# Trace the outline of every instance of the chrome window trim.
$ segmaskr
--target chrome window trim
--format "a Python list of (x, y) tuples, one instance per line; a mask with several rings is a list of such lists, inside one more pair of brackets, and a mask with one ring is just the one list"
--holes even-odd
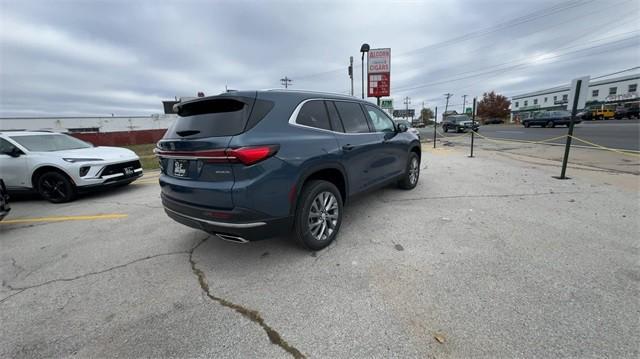
[(296, 122), (298, 114), (303, 106), (307, 103), (313, 101), (326, 101), (343, 102), (347, 102), (354, 103), (359, 105), (363, 104), (359, 101), (357, 101), (346, 99), (320, 98), (311, 98), (302, 101), (297, 105), (289, 119), (288, 124), (292, 126), (304, 128), (318, 131), (331, 133), (341, 135), (362, 135), (381, 134), (385, 134), (389, 132), (366, 132), (354, 133), (342, 132), (330, 130), (299, 124)]

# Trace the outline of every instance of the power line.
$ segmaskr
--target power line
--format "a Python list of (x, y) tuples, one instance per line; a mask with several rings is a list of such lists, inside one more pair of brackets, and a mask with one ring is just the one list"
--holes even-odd
[[(481, 72), (476, 74), (451, 79), (441, 80), (434, 82), (408, 87), (393, 88), (393, 92), (400, 92), (410, 90), (447, 83), (454, 82), (476, 77), (492, 74), (498, 72), (502, 72), (519, 68), (529, 67), (535, 65), (525, 61), (521, 61), (513, 65), (502, 68), (498, 68), (494, 70)], [(637, 35), (618, 40), (590, 47), (556, 55), (544, 58), (544, 61), (546, 61), (565, 56), (585, 51), (589, 51), (595, 49), (612, 45), (630, 40), (637, 39)], [(512, 61), (500, 65), (496, 65), (473, 71), (474, 72), (480, 71), (514, 62)]]
[(618, 71), (604, 75), (602, 75), (595, 77), (591, 78), (591, 80), (602, 78), (618, 74), (635, 70), (640, 69), (640, 66), (636, 66), (634, 67)]
[[(577, 7), (583, 6), (596, 0), (590, 0), (586, 1), (572, 1), (565, 3), (557, 4), (547, 8), (535, 11), (485, 29), (461, 35), (442, 41), (430, 44), (417, 49), (412, 50), (397, 55), (393, 58), (399, 58), (439, 46), (447, 46), (451, 44), (490, 34), (503, 29), (516, 26), (555, 14), (567, 10)], [(297, 76), (298, 80), (310, 78), (343, 71), (341, 68), (307, 75)]]

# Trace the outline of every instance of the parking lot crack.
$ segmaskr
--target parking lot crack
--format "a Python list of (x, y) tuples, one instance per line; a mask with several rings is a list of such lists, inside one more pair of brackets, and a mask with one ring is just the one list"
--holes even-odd
[(307, 358), (302, 353), (302, 352), (285, 341), (277, 331), (267, 324), (258, 311), (247, 308), (223, 298), (218, 297), (211, 293), (205, 273), (200, 269), (198, 268), (193, 256), (196, 249), (206, 241), (210, 237), (207, 237), (195, 246), (192, 249), (189, 255), (189, 260), (193, 274), (197, 277), (199, 285), (206, 296), (219, 304), (235, 311), (251, 321), (259, 325), (264, 330), (272, 344), (277, 345), (295, 358)]
[(10, 298), (23, 292), (28, 290), (37, 288), (60, 282), (70, 282), (92, 276), (106, 273), (111, 271), (129, 266), (129, 265), (159, 257), (183, 254), (189, 254), (191, 251), (176, 251), (172, 252), (158, 254), (136, 259), (132, 261), (98, 271), (90, 272), (77, 276), (65, 278), (59, 278), (28, 286), (13, 286), (3, 281), (3, 286), (13, 291), (19, 291), (1, 300), (0, 301), (0, 305)]

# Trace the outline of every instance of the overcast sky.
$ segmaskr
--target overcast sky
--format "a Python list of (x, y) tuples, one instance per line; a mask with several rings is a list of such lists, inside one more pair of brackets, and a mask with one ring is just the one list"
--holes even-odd
[(410, 96), (413, 107), (444, 107), (444, 93), (453, 93), (450, 104), (456, 109), (462, 110), (462, 95), (477, 96), (491, 90), (510, 95), (568, 83), (572, 78), (583, 75), (597, 76), (640, 65), (640, 0), (580, 1), (404, 1), (400, 2), (348, 1), (62, 1), (0, 0), (0, 116), (148, 115), (162, 112), (161, 100), (194, 95), (200, 90), (209, 96), (224, 91), (225, 86), (234, 89), (259, 89), (280, 87), (279, 79), (286, 75), (293, 79), (293, 88), (348, 93), (350, 86), (347, 70), (349, 55), (355, 58), (355, 94), (360, 95), (360, 45), (365, 41), (373, 48), (391, 47), (391, 91), (396, 107), (401, 107), (403, 96)]

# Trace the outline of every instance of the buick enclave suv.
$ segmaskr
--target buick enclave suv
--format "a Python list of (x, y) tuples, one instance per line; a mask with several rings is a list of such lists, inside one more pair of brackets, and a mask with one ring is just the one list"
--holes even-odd
[(158, 143), (156, 151), (161, 167), (160, 185), (162, 202), (167, 214), (177, 222), (212, 233), (223, 239), (236, 242), (244, 242), (293, 233), (298, 242), (307, 249), (316, 250), (325, 247), (336, 238), (343, 218), (343, 205), (355, 195), (393, 183), (404, 189), (414, 189), (419, 179), (421, 153), (419, 139), (402, 124), (396, 125), (386, 113), (371, 103), (348, 96), (322, 93), (278, 90), (233, 92), (181, 102), (174, 106), (179, 117)]

